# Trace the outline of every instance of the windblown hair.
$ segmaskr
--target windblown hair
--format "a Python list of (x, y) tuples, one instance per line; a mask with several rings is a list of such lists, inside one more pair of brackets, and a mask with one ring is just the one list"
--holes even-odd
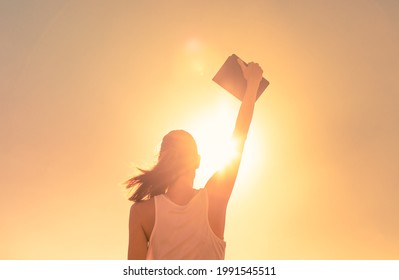
[(158, 161), (152, 169), (148, 170), (139, 169), (142, 173), (133, 177), (126, 182), (126, 188), (134, 190), (133, 194), (129, 198), (129, 200), (136, 202), (149, 199), (157, 195), (166, 193), (168, 187), (175, 182), (178, 177), (189, 170), (192, 170), (197, 168), (199, 164), (199, 159), (196, 142), (192, 136), (187, 132), (183, 130), (174, 130), (165, 135), (162, 140), (160, 152), (158, 157)]

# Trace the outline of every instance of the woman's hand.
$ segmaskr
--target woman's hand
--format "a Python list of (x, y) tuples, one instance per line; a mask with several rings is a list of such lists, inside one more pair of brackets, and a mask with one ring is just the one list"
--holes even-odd
[(259, 64), (251, 62), (247, 65), (240, 59), (238, 57), (237, 61), (241, 68), (244, 77), (247, 81), (249, 83), (253, 82), (254, 83), (258, 83), (261, 81), (263, 72), (262, 68), (259, 65)]

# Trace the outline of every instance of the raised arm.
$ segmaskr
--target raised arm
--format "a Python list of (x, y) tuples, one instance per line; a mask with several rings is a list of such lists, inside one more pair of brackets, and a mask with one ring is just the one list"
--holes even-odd
[(245, 94), (241, 104), (239, 112), (237, 118), (235, 128), (233, 135), (233, 140), (237, 142), (238, 147), (238, 151), (241, 156), (243, 148), (249, 129), (252, 120), (255, 102), (260, 81), (261, 81), (263, 72), (259, 65), (255, 63), (249, 63), (247, 67), (242, 60), (238, 59), (238, 63), (239, 63), (242, 70), (244, 76), (247, 81), (247, 85)]
[(227, 204), (231, 194), (238, 172), (239, 166), (240, 164), (245, 143), (253, 115), (257, 92), (262, 76), (263, 71), (257, 63), (249, 63), (247, 67), (242, 60), (238, 59), (238, 61), (244, 76), (247, 81), (247, 85), (237, 118), (233, 135), (233, 141), (235, 145), (236, 155), (223, 169), (216, 172), (207, 183), (206, 187), (209, 193), (217, 197), (220, 203)]
[(211, 227), (216, 235), (223, 239), (225, 223), (225, 218), (228, 202), (236, 180), (240, 164), (245, 143), (253, 115), (257, 92), (262, 76), (263, 72), (259, 65), (255, 63), (249, 63), (247, 67), (242, 60), (238, 59), (238, 61), (244, 76), (247, 81), (247, 85), (237, 118), (233, 135), (233, 142), (235, 143), (236, 155), (223, 169), (216, 172), (207, 183), (205, 187), (208, 192), (209, 205), (208, 210), (208, 219)]

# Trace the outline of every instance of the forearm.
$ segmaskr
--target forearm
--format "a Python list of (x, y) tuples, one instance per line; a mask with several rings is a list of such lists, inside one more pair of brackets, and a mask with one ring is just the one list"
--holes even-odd
[(252, 120), (254, 109), (257, 93), (259, 82), (255, 80), (251, 80), (247, 82), (247, 86), (245, 94), (241, 104), (239, 112), (237, 118), (234, 132), (233, 137), (242, 144), (246, 140), (250, 125)]

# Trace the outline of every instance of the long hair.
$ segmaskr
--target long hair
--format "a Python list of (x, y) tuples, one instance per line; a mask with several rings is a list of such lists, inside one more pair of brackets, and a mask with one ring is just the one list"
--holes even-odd
[(126, 181), (126, 188), (134, 190), (133, 194), (129, 198), (129, 200), (136, 202), (148, 199), (157, 195), (166, 193), (168, 186), (174, 183), (179, 176), (190, 170), (195, 170), (199, 164), (199, 159), (196, 142), (195, 141), (191, 134), (183, 130), (173, 130), (164, 136), (162, 141), (157, 164), (149, 170), (139, 169), (142, 173)]

